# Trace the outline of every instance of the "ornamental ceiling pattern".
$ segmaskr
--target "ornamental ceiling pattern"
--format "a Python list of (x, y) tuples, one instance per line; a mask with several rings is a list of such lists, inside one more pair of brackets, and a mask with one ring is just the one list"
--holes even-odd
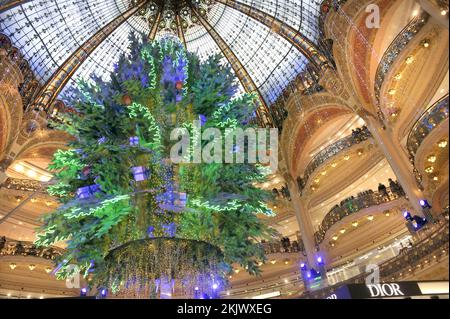
[[(196, 17), (196, 13), (204, 17), (223, 39), (246, 69), (267, 104), (273, 103), (280, 95), (282, 91), (306, 66), (308, 60), (289, 42), (249, 16), (220, 2), (211, 0), (149, 0), (145, 7), (129, 18), (112, 32), (94, 51), (76, 72), (61, 95), (80, 78), (88, 79), (92, 72), (107, 79), (120, 54), (128, 50), (128, 34), (133, 31), (150, 35), (154, 26), (157, 22), (156, 37), (167, 36), (180, 37), (180, 30), (188, 51), (197, 53), (203, 59), (221, 51), (213, 39)], [(143, 0), (30, 0), (21, 2), (0, 13), (0, 32), (8, 36), (21, 51), (42, 84), (49, 80), (54, 72), (80, 47), (106, 25), (126, 12), (129, 8), (140, 4)], [(250, 6), (270, 15), (297, 30), (315, 44), (319, 36), (319, 21), (321, 1), (317, 0), (241, 0), (237, 2)]]

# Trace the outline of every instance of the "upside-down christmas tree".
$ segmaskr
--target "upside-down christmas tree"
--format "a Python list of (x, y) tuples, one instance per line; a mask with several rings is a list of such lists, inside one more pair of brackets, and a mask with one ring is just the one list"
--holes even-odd
[[(118, 295), (157, 298), (171, 295), (175, 291), (186, 297), (217, 297), (235, 263), (253, 274), (259, 274), (258, 263), (265, 261), (264, 252), (256, 241), (274, 235), (256, 215), (271, 213), (264, 203), (270, 196), (254, 185), (265, 181), (264, 168), (256, 164), (192, 163), (187, 162), (175, 164), (170, 161), (170, 132), (175, 128), (183, 127), (193, 134), (192, 121), (200, 120), (202, 130), (212, 127), (224, 129), (236, 127), (247, 128), (253, 126), (254, 96), (246, 94), (234, 99), (237, 89), (236, 80), (229, 66), (222, 63), (218, 54), (201, 63), (195, 55), (187, 53), (177, 40), (165, 39), (150, 44), (145, 38), (131, 34), (129, 53), (121, 56), (108, 81), (95, 77), (90, 81), (80, 81), (67, 103), (73, 107), (74, 112), (62, 114), (54, 124), (55, 128), (68, 132), (74, 137), (67, 149), (56, 152), (50, 168), (54, 173), (56, 182), (48, 188), (49, 193), (60, 199), (60, 207), (54, 212), (44, 217), (36, 244), (46, 246), (64, 241), (67, 252), (57, 261), (56, 276), (64, 280), (79, 271), (85, 276), (93, 289), (106, 290)], [(186, 156), (195, 156), (192, 146)]]

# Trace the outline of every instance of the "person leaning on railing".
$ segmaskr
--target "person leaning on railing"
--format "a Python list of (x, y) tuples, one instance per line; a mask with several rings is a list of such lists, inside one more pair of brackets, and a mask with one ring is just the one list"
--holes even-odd
[(4, 236), (0, 237), (0, 254), (1, 252), (5, 246), (6, 242), (6, 238), (7, 237)]

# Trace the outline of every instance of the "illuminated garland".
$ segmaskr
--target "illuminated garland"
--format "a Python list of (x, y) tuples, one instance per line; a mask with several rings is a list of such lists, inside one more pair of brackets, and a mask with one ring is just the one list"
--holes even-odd
[(148, 108), (142, 105), (137, 103), (133, 103), (132, 105), (128, 107), (129, 115), (130, 119), (137, 118), (139, 114), (148, 121), (148, 126), (147, 130), (150, 135), (153, 136), (153, 141), (149, 143), (154, 145), (155, 149), (159, 149), (162, 145), (161, 136), (161, 131), (158, 124)]
[(149, 48), (145, 47), (141, 52), (141, 55), (143, 59), (147, 61), (147, 63), (149, 63), (151, 67), (151, 69), (148, 75), (149, 75), (149, 79), (150, 83), (149, 89), (153, 89), (156, 88), (156, 68), (154, 59), (152, 56), (150, 50), (149, 52)]
[(76, 219), (84, 217), (93, 215), (94, 216), (100, 217), (102, 210), (103, 212), (107, 209), (111, 208), (111, 206), (119, 202), (131, 199), (129, 195), (120, 195), (111, 199), (107, 199), (95, 205), (99, 205), (86, 211), (79, 207), (73, 207), (70, 211), (63, 214), (63, 216), (70, 220), (71, 219)]

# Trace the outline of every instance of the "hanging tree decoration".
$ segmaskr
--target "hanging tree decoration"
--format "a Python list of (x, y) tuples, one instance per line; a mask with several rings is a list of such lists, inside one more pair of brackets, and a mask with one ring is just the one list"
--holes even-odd
[[(240, 264), (252, 274), (259, 274), (258, 264), (265, 259), (264, 252), (257, 240), (270, 237), (273, 233), (257, 218), (258, 213), (271, 214), (264, 202), (270, 198), (270, 194), (254, 187), (255, 182), (263, 182), (267, 179), (259, 166), (250, 163), (234, 164), (173, 164), (170, 160), (170, 130), (177, 126), (187, 128), (193, 134), (192, 121), (201, 119), (203, 130), (213, 126), (223, 130), (235, 127), (250, 127), (254, 97), (250, 95), (234, 98), (238, 88), (231, 67), (220, 63), (221, 56), (214, 56), (202, 63), (195, 55), (188, 54), (181, 43), (166, 38), (150, 44), (144, 35), (140, 38), (131, 33), (129, 54), (120, 57), (108, 82), (96, 77), (91, 81), (80, 81), (70, 96), (76, 96), (66, 103), (77, 111), (63, 116), (68, 119), (55, 127), (72, 135), (75, 140), (69, 143), (70, 150), (56, 152), (50, 168), (54, 173), (56, 183), (49, 188), (49, 194), (58, 196), (61, 204), (57, 211), (45, 216), (36, 244), (46, 246), (64, 240), (67, 252), (58, 260), (57, 278), (65, 279), (74, 273), (72, 264), (77, 265), (80, 272), (89, 277), (91, 286), (110, 291), (117, 296), (154, 298), (166, 296), (168, 290), (185, 297), (217, 296), (219, 287), (225, 287), (227, 275), (234, 263)], [(191, 146), (186, 157), (193, 158), (194, 152)]]

